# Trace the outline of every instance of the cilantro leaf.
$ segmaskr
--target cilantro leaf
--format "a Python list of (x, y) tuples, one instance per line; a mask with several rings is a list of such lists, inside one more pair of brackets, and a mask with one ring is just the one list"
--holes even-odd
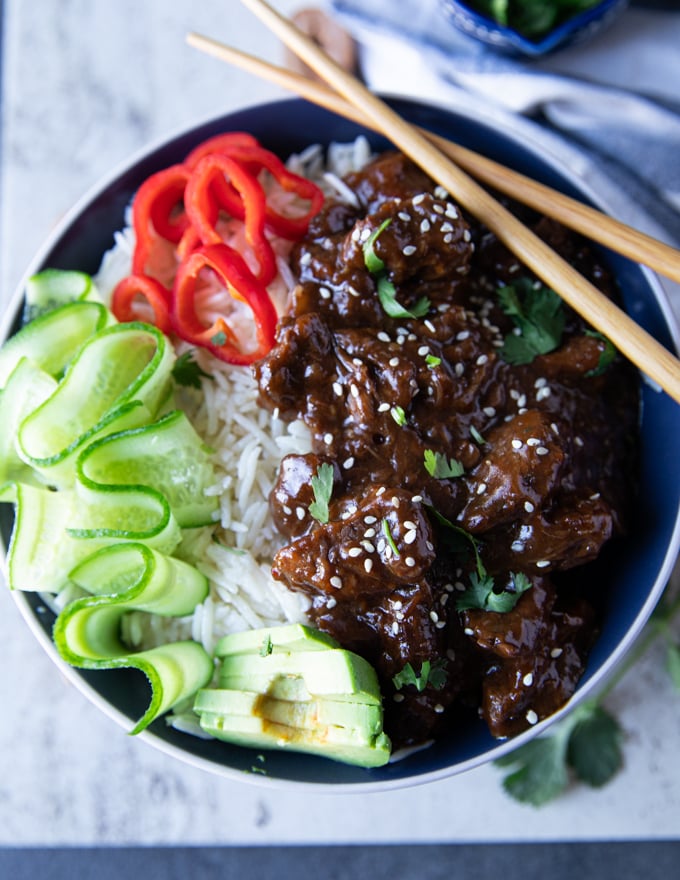
[(395, 422), (400, 426), (404, 426), (407, 420), (405, 412), (402, 406), (396, 405), (391, 408), (390, 413)]
[(503, 779), (503, 788), (515, 800), (538, 807), (556, 798), (567, 786), (569, 777), (566, 761), (568, 737), (556, 735), (536, 738), (495, 762), (498, 767), (517, 767)]
[(424, 450), (424, 465), (429, 475), (437, 479), (442, 479), (459, 477), (463, 475), (464, 471), (463, 465), (454, 458), (448, 459), (442, 454), (429, 449)]
[(511, 317), (516, 326), (516, 331), (507, 335), (500, 353), (506, 362), (515, 365), (531, 363), (536, 356), (549, 353), (559, 346), (565, 322), (565, 314), (560, 297), (552, 290), (540, 284), (534, 285), (529, 279), (525, 278), (515, 283), (498, 289), (497, 294), (504, 312)]
[(428, 311), (430, 307), (430, 301), (427, 297), (423, 297), (409, 310), (402, 306), (396, 299), (396, 289), (391, 281), (384, 275), (379, 277), (378, 281), (377, 290), (379, 300), (384, 311), (392, 318), (419, 318), (424, 316)]
[(615, 359), (617, 354), (617, 350), (613, 344), (608, 338), (598, 331), (594, 331), (586, 329), (584, 335), (598, 339), (604, 343), (604, 347), (600, 354), (597, 367), (587, 372), (585, 376), (592, 377), (601, 375)]
[(424, 661), (421, 666), (421, 670), (418, 676), (410, 662), (406, 663), (402, 670), (394, 676), (392, 680), (396, 690), (401, 690), (402, 687), (409, 685), (415, 686), (418, 692), (422, 692), (426, 687), (428, 683), (437, 690), (441, 690), (445, 686), (447, 677), (446, 666), (446, 661), (441, 659), (432, 663), (428, 660)]
[(329, 519), (329, 502), (332, 494), (334, 478), (334, 470), (332, 465), (328, 463), (322, 463), (317, 469), (317, 474), (311, 477), (311, 483), (315, 499), (309, 506), (309, 512), (312, 517), (322, 524), (328, 523)]
[(212, 344), (216, 346), (220, 346), (224, 345), (227, 341), (227, 334), (223, 331), (219, 331), (213, 335), (210, 340)]
[(674, 644), (669, 644), (667, 647), (666, 660), (666, 667), (676, 688), (680, 691), (680, 645)]
[(486, 444), (486, 440), (481, 434), (474, 426), (470, 426), (470, 434), (473, 439), (477, 444), (481, 446)]
[(265, 657), (269, 655), (273, 652), (273, 645), (271, 635), (267, 634), (262, 643), (259, 653), (260, 657)]
[(607, 783), (622, 766), (621, 740), (622, 732), (617, 720), (600, 706), (594, 705), (574, 726), (568, 741), (567, 762), (580, 780), (593, 787), (600, 787)]
[(211, 375), (203, 371), (199, 364), (194, 359), (194, 350), (188, 350), (178, 357), (172, 370), (172, 374), (174, 379), (178, 385), (200, 389), (201, 385), (201, 377), (212, 379)]
[(425, 359), (427, 366), (431, 369), (433, 369), (441, 364), (441, 358), (434, 355), (428, 354)]
[(384, 262), (375, 252), (374, 246), (377, 239), (380, 235), (391, 223), (391, 218), (387, 218), (380, 226), (375, 229), (364, 243), (362, 248), (363, 252), (364, 262), (367, 270), (372, 274), (378, 274), (384, 270), (385, 266)]
[(470, 586), (456, 599), (456, 609), (460, 611), (475, 609), (506, 614), (514, 608), (522, 594), (532, 586), (531, 581), (522, 573), (515, 574), (511, 573), (511, 578), (513, 582), (513, 590), (505, 589), (496, 593), (494, 589), (494, 579), (484, 571), (470, 574)]
[(555, 798), (565, 790), (572, 776), (593, 787), (600, 787), (610, 780), (622, 765), (620, 742), (622, 733), (618, 723), (598, 702), (590, 701), (579, 706), (551, 729), (551, 733), (534, 739), (495, 762), (496, 766), (514, 768), (503, 780), (503, 788), (516, 800), (536, 806), (540, 806)]

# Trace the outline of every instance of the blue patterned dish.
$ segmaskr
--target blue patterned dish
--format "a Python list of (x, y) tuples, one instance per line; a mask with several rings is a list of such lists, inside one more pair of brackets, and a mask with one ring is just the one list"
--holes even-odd
[(467, 3), (456, 0), (439, 0), (445, 14), (454, 26), (464, 33), (502, 52), (530, 57), (538, 57), (576, 43), (584, 42), (613, 21), (628, 4), (628, 0), (606, 0), (574, 16), (557, 27), (539, 40), (532, 40), (513, 29), (499, 24), (490, 18), (476, 11)]

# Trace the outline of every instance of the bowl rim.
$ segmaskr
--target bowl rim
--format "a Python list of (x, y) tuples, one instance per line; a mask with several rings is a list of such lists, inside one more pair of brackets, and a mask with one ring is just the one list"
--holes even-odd
[[(675, 519), (662, 564), (642, 606), (616, 647), (562, 708), (512, 739), (499, 741), (488, 750), (451, 766), (397, 778), (340, 783), (290, 779), (246, 772), (185, 751), (149, 730), (142, 731), (136, 737), (176, 760), (217, 777), (282, 790), (310, 790), (316, 793), (370, 793), (401, 789), (443, 780), (497, 760), (538, 736), (595, 693), (607, 681), (637, 640), (660, 598), (680, 553), (680, 502), (679, 498)], [(124, 173), (179, 138), (193, 135), (207, 125), (226, 124), (242, 111), (263, 111), (286, 103), (297, 105), (307, 103), (300, 99), (284, 97), (217, 114), (159, 137), (135, 152), (91, 185), (55, 225), (21, 277), (0, 321), (0, 345), (8, 337), (23, 302), (26, 282), (39, 269), (54, 246), (76, 218)], [(60, 656), (29, 602), (30, 593), (10, 589), (14, 602), (36, 639), (68, 681), (97, 708), (128, 732), (131, 727), (130, 718), (110, 703), (81, 674), (80, 670), (67, 664)], [(607, 199), (600, 189), (600, 182), (607, 191), (605, 175), (594, 179), (565, 166), (564, 154), (559, 156), (537, 138), (528, 138), (524, 120), (516, 127), (503, 128), (503, 134), (549, 168), (564, 176), (601, 210), (607, 211)], [(460, 117), (469, 122), (493, 129), (499, 126), (499, 115), (495, 110), (485, 115), (479, 107), (445, 107), (437, 103), (394, 95), (384, 96), (388, 101), (432, 111), (439, 117)], [(666, 292), (657, 275), (642, 265), (641, 270), (654, 296), (676, 351), (680, 349), (680, 329)], [(0, 563), (6, 580), (7, 548), (0, 534)], [(581, 155), (575, 148), (567, 147), (566, 154)], [(501, 117), (514, 121), (513, 115), (502, 113)]]

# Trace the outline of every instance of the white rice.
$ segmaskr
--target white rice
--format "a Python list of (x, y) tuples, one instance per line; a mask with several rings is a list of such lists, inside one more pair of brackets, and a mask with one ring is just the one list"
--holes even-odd
[[(169, 641), (191, 638), (202, 643), (208, 652), (212, 652), (219, 638), (228, 633), (290, 622), (304, 622), (309, 605), (306, 597), (292, 592), (271, 577), (272, 558), (283, 542), (274, 526), (269, 511), (269, 498), (281, 458), (289, 453), (306, 453), (311, 447), (309, 431), (301, 421), (287, 424), (257, 404), (257, 386), (249, 368), (228, 365), (197, 349), (195, 359), (212, 378), (203, 378), (200, 392), (183, 388), (179, 402), (208, 446), (214, 450), (213, 460), (217, 481), (208, 491), (219, 498), (219, 519), (214, 527), (188, 531), (178, 553), (208, 577), (210, 594), (189, 618), (172, 619), (135, 611), (125, 617), (123, 637), (134, 647), (140, 649)], [(289, 160), (290, 169), (313, 179), (328, 193), (353, 201), (353, 195), (340, 179), (344, 174), (363, 167), (370, 157), (370, 147), (363, 137), (353, 143), (331, 145), (326, 157), (322, 148), (316, 145)], [(130, 226), (116, 235), (114, 247), (104, 257), (95, 282), (104, 300), (108, 302), (116, 283), (130, 272), (135, 236)], [(280, 275), (276, 281), (276, 299), (281, 310), (295, 281), (283, 255), (279, 260)], [(180, 345), (179, 354), (190, 346)]]

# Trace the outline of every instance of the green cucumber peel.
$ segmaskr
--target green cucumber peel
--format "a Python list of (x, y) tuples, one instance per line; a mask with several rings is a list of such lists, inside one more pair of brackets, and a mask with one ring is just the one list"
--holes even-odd
[(72, 666), (89, 669), (136, 668), (146, 675), (151, 687), (151, 698), (148, 708), (132, 732), (137, 734), (159, 716), (206, 685), (213, 674), (213, 661), (201, 645), (189, 641), (172, 643), (137, 652), (132, 651), (120, 639), (121, 620), (129, 611), (143, 611), (164, 616), (185, 616), (208, 596), (208, 580), (193, 567), (177, 559), (163, 555), (142, 544), (126, 543), (104, 547), (83, 560), (69, 574), (70, 581), (91, 594), (70, 602), (56, 619), (53, 631), (54, 642), (61, 657)]
[(23, 320), (26, 324), (45, 314), (67, 303), (89, 300), (100, 301), (99, 294), (91, 276), (79, 271), (48, 268), (30, 277), (27, 282), (24, 293), (24, 301)]
[[(155, 416), (161, 404), (166, 400), (175, 355), (166, 337), (155, 328), (144, 324), (132, 323), (115, 325), (99, 332), (84, 343), (69, 365), (64, 377), (53, 394), (24, 419), (19, 429), (18, 444), (22, 458), (35, 468), (50, 469), (50, 480), (54, 483), (61, 482), (70, 470), (64, 464), (87, 443), (102, 435), (142, 424)], [(133, 405), (140, 409), (135, 418)]]
[(115, 318), (104, 305), (96, 302), (83, 301), (68, 304), (41, 316), (23, 327), (0, 347), (0, 387), (4, 387), (8, 378), (22, 357), (27, 357), (48, 374), (56, 378), (61, 376), (76, 353), (89, 338), (114, 322)]

